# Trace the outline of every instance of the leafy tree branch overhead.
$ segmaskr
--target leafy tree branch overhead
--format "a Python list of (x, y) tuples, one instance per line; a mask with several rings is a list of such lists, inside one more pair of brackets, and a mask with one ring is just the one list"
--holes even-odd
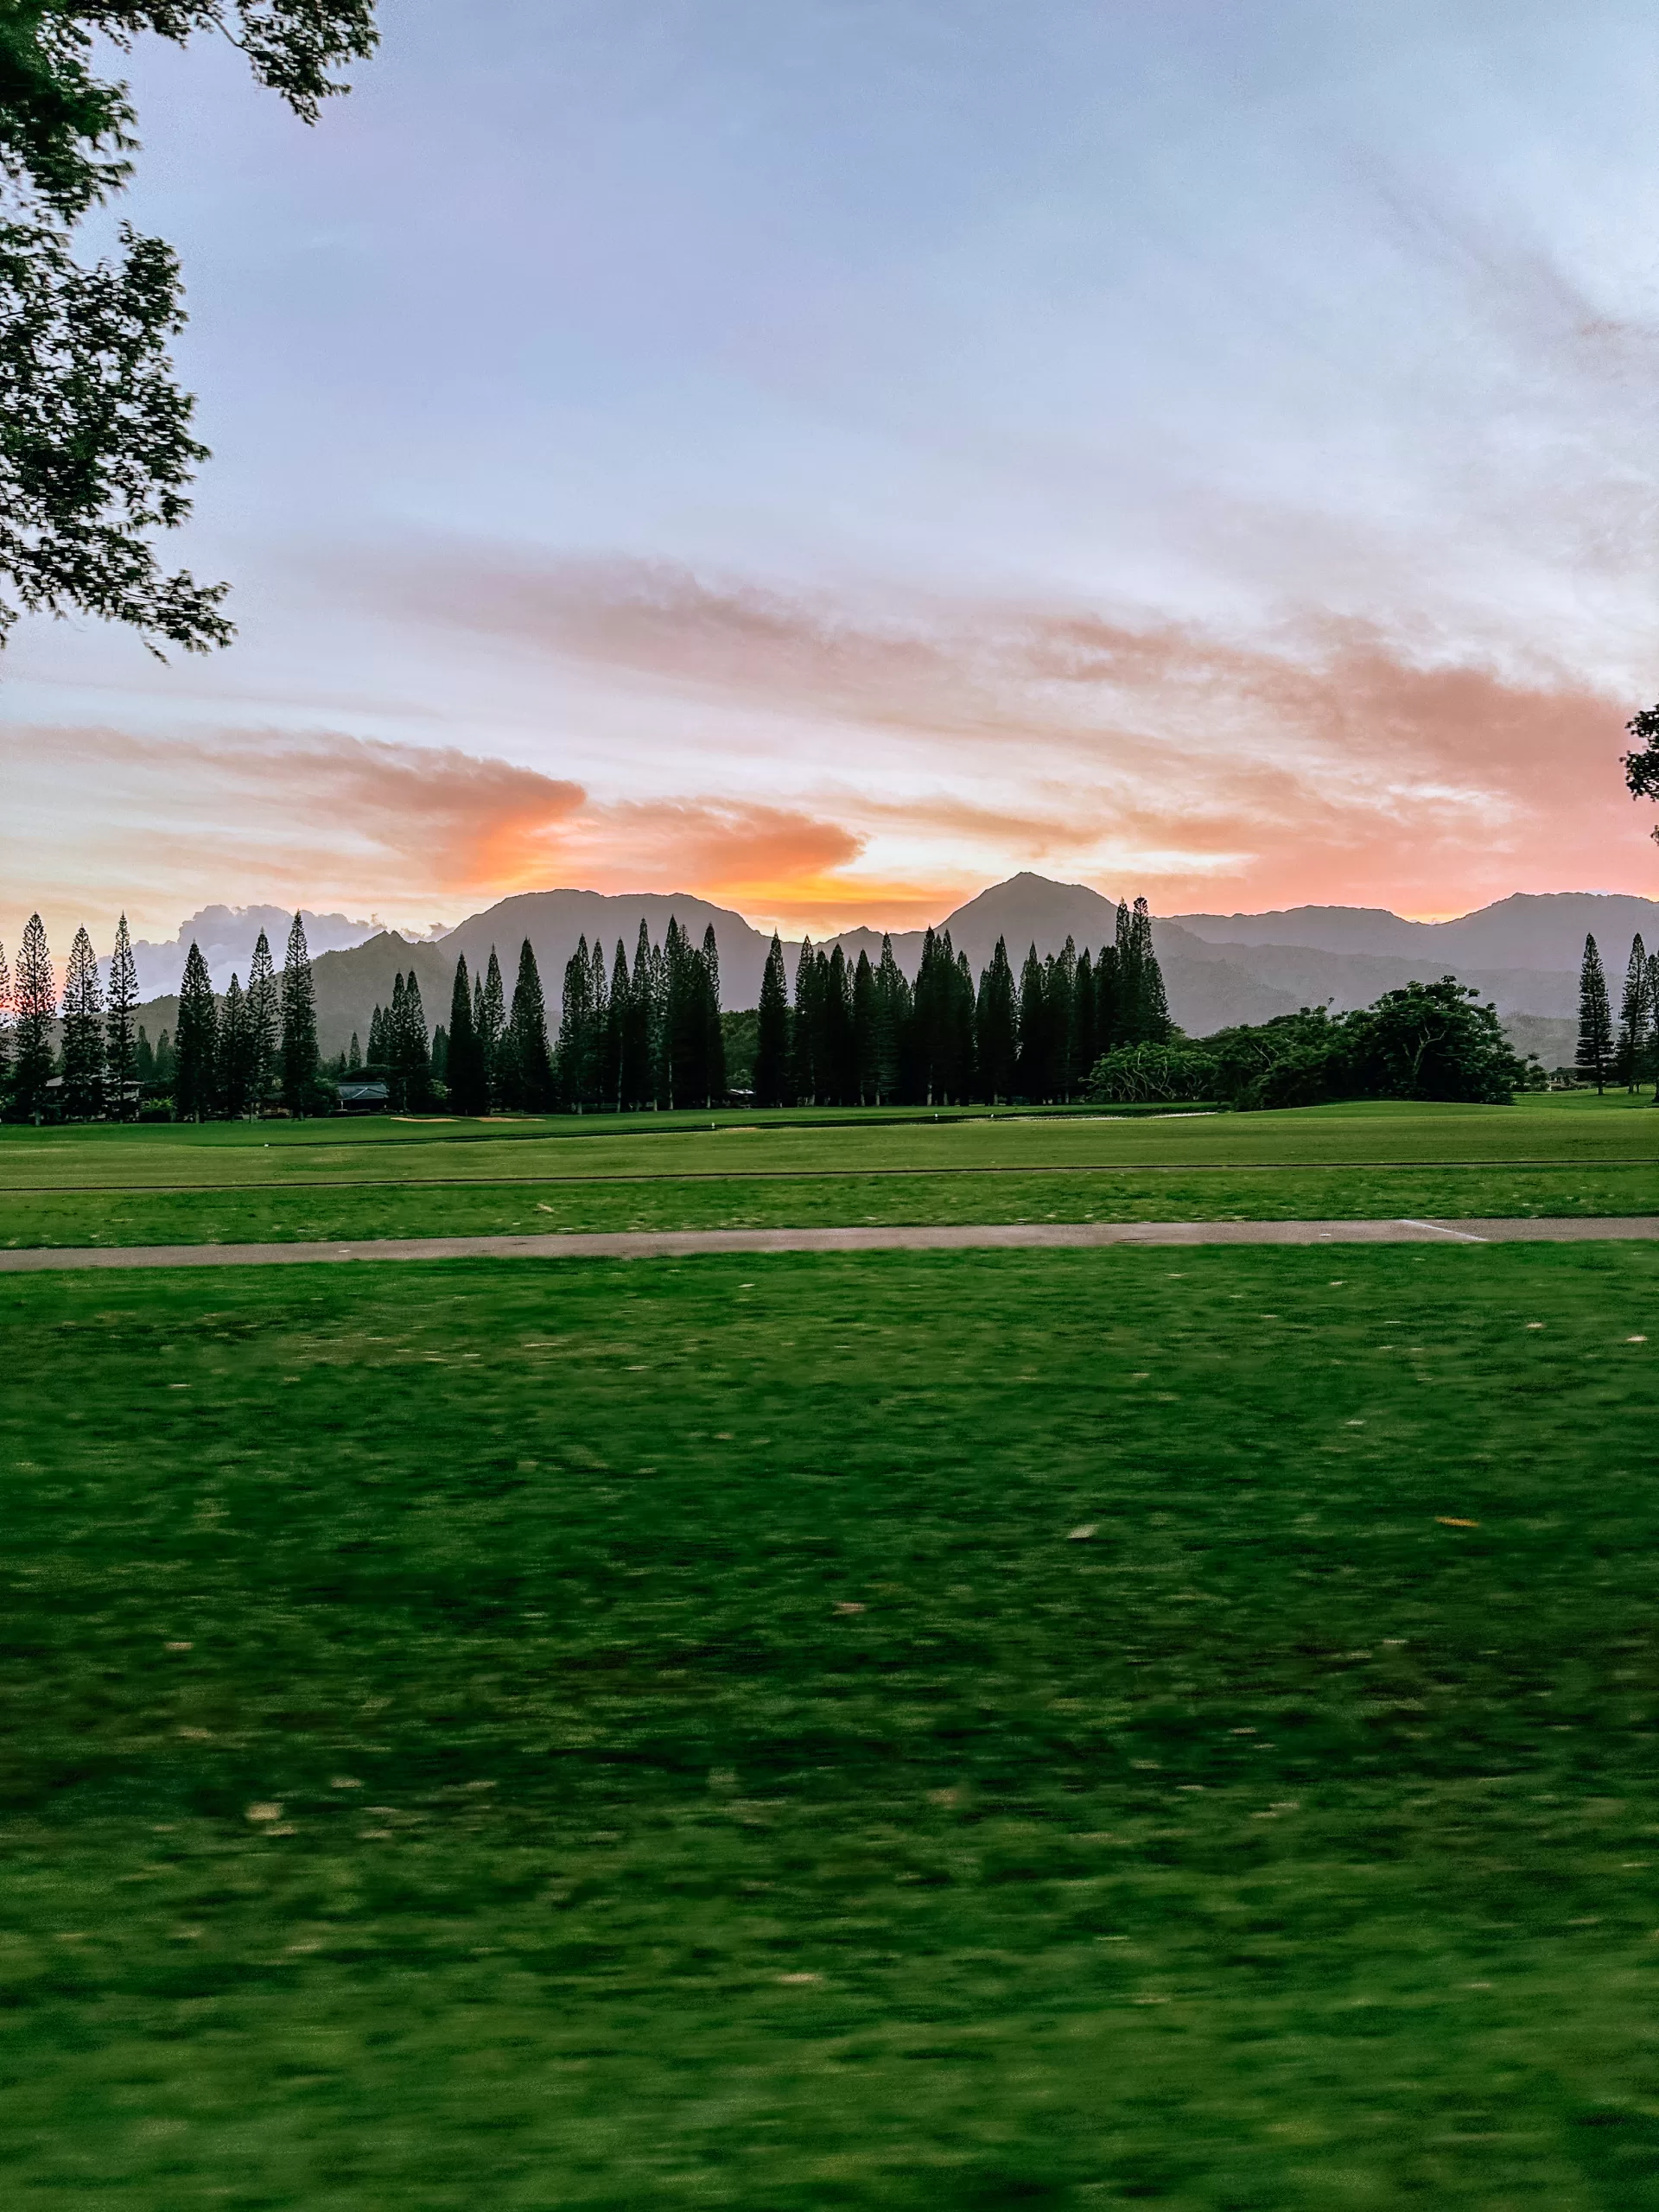
[(221, 608), (227, 587), (162, 568), (151, 539), (188, 518), (189, 483), (207, 450), (191, 435), (194, 400), (178, 388), (168, 346), (184, 321), (178, 261), (166, 243), (122, 227), (119, 254), (86, 264), (73, 251), (75, 224), (128, 182), (139, 140), (126, 84), (98, 73), (98, 38), (123, 49), (145, 32), (182, 45), (203, 32), (226, 35), (245, 53), (255, 76), (310, 124), (326, 99), (348, 89), (338, 68), (373, 51), (373, 0), (0, 0), (0, 645), (22, 611), (88, 614), (131, 626), (156, 653), (167, 644), (199, 652), (227, 642), (232, 630)]

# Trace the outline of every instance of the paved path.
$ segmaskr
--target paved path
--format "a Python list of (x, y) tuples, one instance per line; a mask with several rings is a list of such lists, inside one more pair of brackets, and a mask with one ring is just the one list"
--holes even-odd
[(1444, 1220), (1387, 1219), (863, 1226), (504, 1235), (358, 1241), (86, 1248), (33, 1248), (0, 1250), (0, 1274), (88, 1268), (178, 1268), (430, 1260), (468, 1257), (554, 1258), (681, 1258), (702, 1255), (1163, 1246), (1363, 1243), (1476, 1244), (1513, 1242), (1659, 1241), (1659, 1216)]

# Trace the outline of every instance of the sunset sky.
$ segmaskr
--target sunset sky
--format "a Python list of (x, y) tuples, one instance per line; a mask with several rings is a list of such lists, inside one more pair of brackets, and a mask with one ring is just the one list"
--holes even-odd
[(251, 86), (232, 49), (143, 48), (130, 63), (147, 146), (125, 212), (181, 249), (194, 319), (180, 355), (214, 455), (176, 557), (232, 580), (238, 642), (213, 659), (157, 664), (122, 633), (25, 621), (0, 663), (0, 939), (39, 905), (57, 940), (79, 921), (162, 934), (206, 900), (302, 902), (423, 927), (537, 885), (692, 890), (792, 928), (933, 919), (983, 884), (1027, 867), (1183, 912), (1339, 901), (1443, 916), (1522, 889), (1659, 890), (1659, 854), (1620, 777), (1624, 718), (1659, 696), (1655, 494), (1659, 480), (1659, 18), (1649, 1), (1382, 0), (388, 0), (382, 52), (313, 131)]

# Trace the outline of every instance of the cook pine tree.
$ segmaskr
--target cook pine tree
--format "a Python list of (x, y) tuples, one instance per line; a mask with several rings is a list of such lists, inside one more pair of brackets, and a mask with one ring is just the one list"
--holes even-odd
[(513, 1091), (512, 1103), (523, 1110), (537, 1113), (547, 1112), (552, 1103), (553, 1080), (547, 1033), (544, 995), (537, 959), (529, 938), (523, 939), (508, 1024), (508, 1054)]
[(12, 1084), (13, 1108), (24, 1119), (38, 1119), (45, 1109), (53, 1068), (50, 1032), (57, 1004), (54, 972), (41, 916), (37, 912), (29, 917), (20, 944), (15, 982), (16, 1046)]
[(199, 1122), (211, 1116), (217, 1104), (217, 1007), (209, 972), (198, 945), (194, 941), (188, 952), (181, 989), (174, 1047), (175, 1055), (175, 1104), (179, 1119)]
[(282, 1055), (282, 1082), (283, 1103), (296, 1117), (307, 1116), (315, 1110), (319, 1065), (314, 978), (302, 916), (296, 912), (291, 925), (281, 981)]
[(463, 1116), (482, 1116), (487, 1112), (489, 1102), (487, 1076), (481, 1044), (474, 1022), (474, 996), (463, 954), (458, 959), (453, 988), (448, 1039), (447, 1078), (450, 1110)]
[(61, 1018), (63, 1111), (73, 1119), (89, 1119), (98, 1114), (103, 1104), (105, 1052), (103, 997), (95, 956), (86, 929), (77, 929), (66, 966)]
[(118, 922), (110, 966), (106, 995), (105, 1045), (107, 1080), (107, 1109), (117, 1119), (130, 1119), (134, 1103), (130, 1096), (136, 1076), (135, 1019), (139, 991), (126, 916), (123, 912)]
[(1608, 995), (1596, 939), (1587, 933), (1581, 963), (1580, 988), (1580, 1013), (1576, 1067), (1585, 1082), (1593, 1082), (1599, 1094), (1605, 1090), (1612, 1052), (1613, 1039)]
[(10, 1078), (12, 1049), (12, 1025), (13, 1007), (10, 975), (3, 944), (0, 944), (0, 1096), (3, 1096)]
[(1647, 1074), (1652, 1008), (1649, 963), (1640, 933), (1633, 938), (1623, 988), (1620, 1018), (1614, 1064), (1616, 1077), (1625, 1084), (1627, 1090), (1634, 1091)]
[(280, 994), (267, 935), (260, 931), (251, 955), (246, 994), (249, 1045), (249, 1082), (251, 1103), (255, 1112), (266, 1102), (276, 1086), (279, 1069), (278, 1052), (281, 1016)]
[(233, 970), (219, 1014), (217, 1092), (219, 1110), (231, 1119), (243, 1118), (251, 1110), (251, 1032), (248, 996)]

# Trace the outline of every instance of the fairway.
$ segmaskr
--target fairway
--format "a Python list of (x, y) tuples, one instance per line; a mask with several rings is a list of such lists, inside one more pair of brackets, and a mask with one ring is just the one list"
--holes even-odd
[(1659, 1252), (1600, 1247), (976, 1254), (63, 1276), (0, 1287), (11, 1381), (0, 1410), (7, 1514), (0, 2160), (18, 2206), (245, 2207), (1049, 2206), (1659, 2207), (1659, 1796), (1652, 1586)]
[(1659, 1119), (1646, 1096), (1524, 1094), (1513, 1108), (1375, 1103), (1264, 1114), (849, 1116), (565, 1116), (545, 1122), (372, 1121), (161, 1127), (0, 1128), (0, 1246), (222, 1243), (680, 1229), (1048, 1221), (1601, 1215), (1659, 1212)]

